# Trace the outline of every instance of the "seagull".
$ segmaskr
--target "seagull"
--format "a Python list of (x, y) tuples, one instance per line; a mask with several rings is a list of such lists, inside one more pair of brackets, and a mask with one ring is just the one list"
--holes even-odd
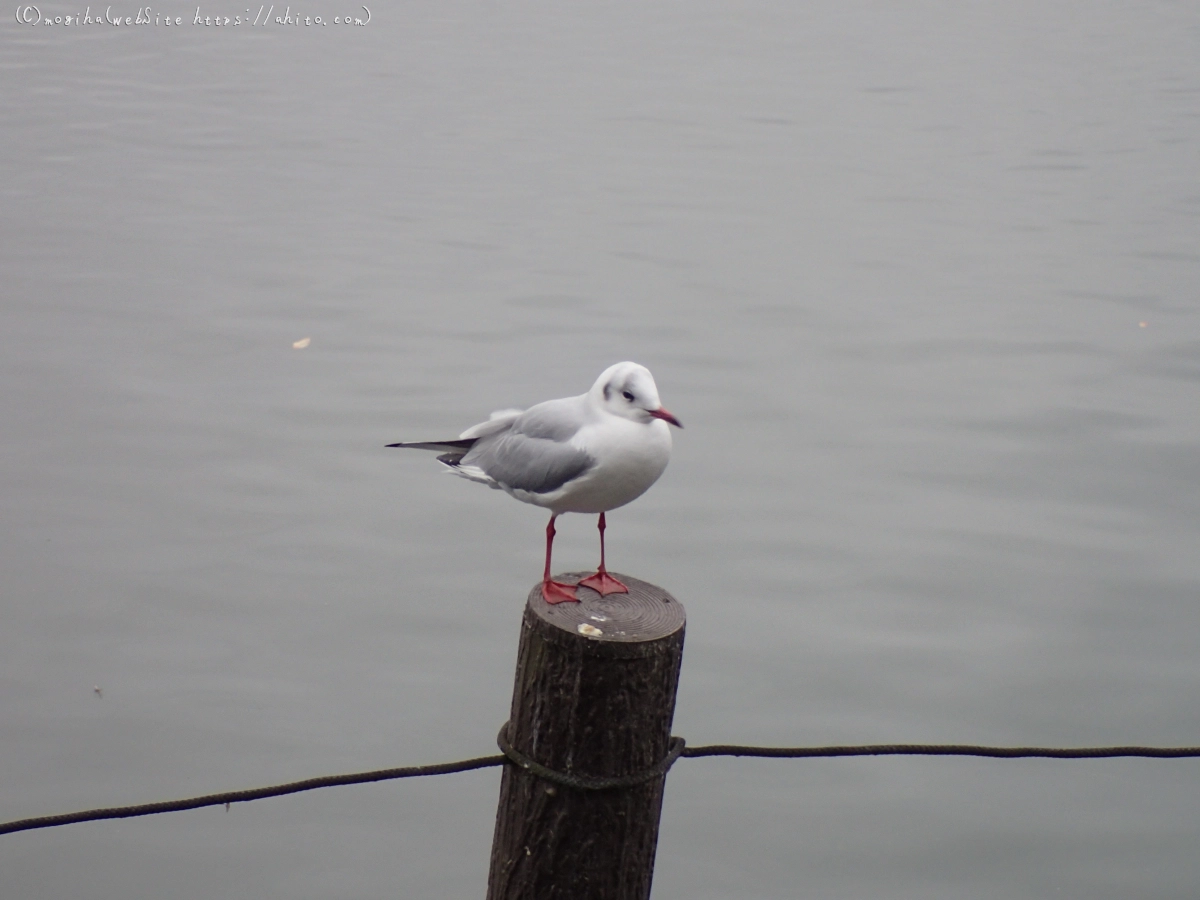
[(556, 518), (566, 512), (599, 514), (600, 564), (597, 572), (578, 583), (602, 594), (627, 593), (629, 588), (606, 571), (604, 549), (605, 513), (636, 500), (661, 476), (669, 460), (672, 444), (669, 424), (682, 429), (681, 422), (661, 405), (654, 378), (646, 367), (627, 361), (608, 367), (585, 394), (543, 402), (526, 410), (508, 409), (493, 412), (488, 420), (465, 430), (458, 439), (424, 442), (400, 442), (385, 446), (439, 451), (438, 460), (457, 475), (504, 491), (518, 500), (551, 510), (546, 532), (546, 555), (541, 594), (547, 603), (578, 602), (576, 586), (551, 579), (551, 558)]

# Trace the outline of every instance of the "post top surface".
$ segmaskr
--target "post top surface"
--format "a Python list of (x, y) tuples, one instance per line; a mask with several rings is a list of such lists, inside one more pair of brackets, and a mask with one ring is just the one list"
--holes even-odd
[[(658, 640), (674, 633), (685, 625), (686, 615), (683, 606), (663, 588), (628, 575), (611, 573), (629, 588), (629, 593), (616, 593), (602, 596), (590, 588), (580, 587), (577, 591), (580, 602), (547, 603), (542, 597), (540, 581), (530, 592), (527, 603), (531, 612), (544, 621), (564, 631), (598, 641), (633, 643)], [(556, 581), (574, 584), (592, 573), (586, 571), (554, 575)]]

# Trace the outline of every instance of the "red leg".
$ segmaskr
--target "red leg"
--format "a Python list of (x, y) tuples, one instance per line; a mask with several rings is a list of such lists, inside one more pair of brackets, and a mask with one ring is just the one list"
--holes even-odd
[(599, 518), (598, 527), (600, 534), (601, 557), (599, 569), (594, 575), (580, 581), (579, 584), (590, 588), (603, 595), (614, 593), (627, 593), (628, 589), (622, 582), (608, 574), (605, 565), (604, 533), (606, 528), (605, 514), (601, 512)]
[(571, 601), (578, 602), (575, 586), (567, 584), (556, 582), (551, 579), (551, 557), (553, 540), (556, 533), (554, 526), (556, 514), (551, 516), (546, 531), (546, 557), (542, 590), (542, 596), (547, 603), (554, 604)]

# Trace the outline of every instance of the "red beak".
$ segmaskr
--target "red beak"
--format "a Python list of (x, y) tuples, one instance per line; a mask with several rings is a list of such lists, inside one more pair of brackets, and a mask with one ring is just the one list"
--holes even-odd
[(677, 418), (664, 408), (660, 407), (659, 409), (649, 411), (650, 415), (656, 418), (661, 419), (681, 429), (684, 428)]

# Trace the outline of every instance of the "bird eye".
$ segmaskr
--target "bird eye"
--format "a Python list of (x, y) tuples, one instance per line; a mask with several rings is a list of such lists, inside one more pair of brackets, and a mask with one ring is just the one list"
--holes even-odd
[(635, 398), (633, 393), (627, 390), (622, 392), (622, 396), (629, 402), (633, 402)]

